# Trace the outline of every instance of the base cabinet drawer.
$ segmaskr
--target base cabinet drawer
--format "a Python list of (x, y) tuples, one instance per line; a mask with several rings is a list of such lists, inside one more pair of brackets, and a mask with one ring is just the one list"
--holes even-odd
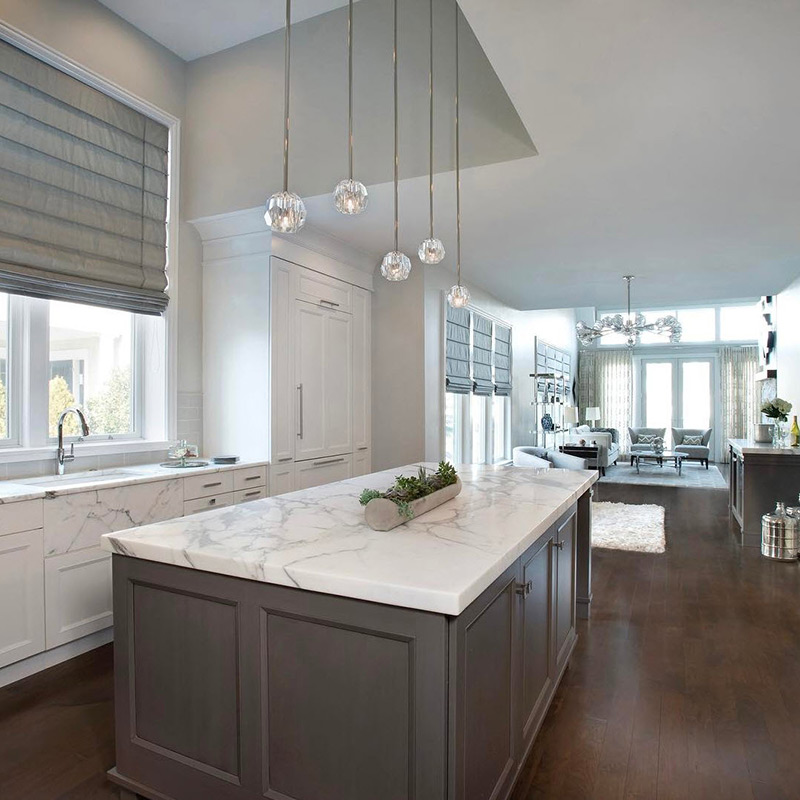
[(294, 474), (295, 474), (294, 463), (275, 464), (270, 466), (269, 475), (269, 496), (275, 496), (291, 492), (295, 490)]
[(351, 456), (347, 455), (295, 463), (295, 490), (302, 490), (332, 482), (344, 480), (350, 478), (352, 474), (352, 463)]
[(99, 548), (91, 548), (52, 557), (45, 560), (45, 609), (46, 647), (50, 649), (111, 626), (113, 621), (111, 566), (111, 554)]
[(356, 451), (353, 455), (353, 462), (352, 477), (356, 477), (368, 474), (371, 472), (371, 458), (369, 449)]
[(266, 466), (253, 467), (238, 469), (233, 472), (233, 487), (234, 491), (266, 486), (267, 480), (267, 470)]
[(0, 536), (0, 668), (40, 652), (45, 648), (43, 557), (43, 531), (39, 529)]
[(231, 491), (226, 493), (190, 500), (184, 502), (184, 516), (205, 511), (232, 505), (234, 502), (234, 495)]
[(234, 492), (234, 503), (237, 504), (249, 502), (267, 497), (267, 493), (265, 485), (256, 487), (245, 489)]
[(231, 470), (223, 472), (193, 476), (184, 478), (184, 502), (201, 498), (210, 497), (234, 491), (234, 474)]

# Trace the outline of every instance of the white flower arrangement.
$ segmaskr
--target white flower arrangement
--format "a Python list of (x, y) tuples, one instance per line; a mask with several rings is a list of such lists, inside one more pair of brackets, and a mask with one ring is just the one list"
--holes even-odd
[(774, 400), (768, 401), (763, 403), (760, 410), (763, 414), (769, 418), (784, 422), (788, 421), (788, 415), (793, 407), (791, 403), (780, 398), (775, 398)]

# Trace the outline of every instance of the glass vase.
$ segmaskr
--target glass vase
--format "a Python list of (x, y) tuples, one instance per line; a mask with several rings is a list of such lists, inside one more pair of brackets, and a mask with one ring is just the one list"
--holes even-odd
[(774, 421), (772, 445), (775, 448), (781, 448), (785, 447), (786, 439), (786, 423), (777, 419)]

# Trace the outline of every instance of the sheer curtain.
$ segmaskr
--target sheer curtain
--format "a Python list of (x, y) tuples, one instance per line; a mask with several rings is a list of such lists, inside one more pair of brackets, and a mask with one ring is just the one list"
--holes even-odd
[(629, 444), (627, 430), (632, 423), (633, 403), (633, 362), (632, 353), (628, 350), (582, 350), (579, 356), (578, 396), (581, 416), (585, 417), (586, 408), (595, 406), (600, 408), (600, 427), (616, 428), (619, 433), (618, 440), (622, 454), (627, 452)]
[(720, 460), (727, 462), (729, 458), (727, 443), (728, 438), (748, 438), (752, 435), (753, 425), (759, 421), (759, 405), (757, 400), (755, 377), (758, 370), (758, 350), (757, 346), (733, 347), (725, 346), (720, 349), (721, 381), (721, 435), (717, 438)]

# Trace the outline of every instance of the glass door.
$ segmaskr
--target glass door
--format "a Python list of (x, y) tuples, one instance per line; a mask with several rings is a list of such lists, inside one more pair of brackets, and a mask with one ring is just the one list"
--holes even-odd
[(642, 360), (640, 416), (644, 427), (666, 428), (667, 445), (671, 445), (671, 427), (704, 429), (712, 427), (714, 402), (713, 373), (713, 362), (711, 358), (686, 358), (646, 358)]

